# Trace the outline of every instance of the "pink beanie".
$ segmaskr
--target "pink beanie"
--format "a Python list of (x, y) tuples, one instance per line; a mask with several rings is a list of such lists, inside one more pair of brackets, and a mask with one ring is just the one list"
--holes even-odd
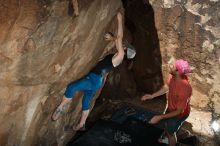
[(180, 60), (176, 60), (175, 63), (176, 68), (178, 71), (180, 75), (184, 75), (188, 73), (191, 73), (191, 69), (187, 61), (185, 61), (181, 59)]

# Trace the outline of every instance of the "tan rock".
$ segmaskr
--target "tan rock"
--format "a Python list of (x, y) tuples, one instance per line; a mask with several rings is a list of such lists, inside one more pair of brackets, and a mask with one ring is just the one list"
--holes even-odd
[[(68, 10), (68, 1), (51, 1), (47, 3), (32, 0), (19, 2), (11, 0), (5, 2), (0, 7), (0, 100), (0, 145), (20, 145), (24, 146), (41, 145), (54, 145), (57, 140), (57, 145), (62, 145), (71, 138), (72, 134), (64, 134), (63, 127), (67, 125), (71, 125), (79, 119), (81, 108), (81, 102), (80, 98), (76, 98), (73, 102), (75, 102), (73, 107), (75, 111), (74, 113), (65, 115), (59, 122), (51, 122), (51, 115), (56, 107), (60, 103), (63, 91), (68, 83), (78, 79), (87, 74), (92, 67), (96, 64), (103, 53), (106, 45), (103, 40), (103, 35), (105, 31), (109, 31), (110, 27), (115, 28), (117, 22), (114, 17), (121, 6), (120, 1), (114, 0), (110, 1), (94, 0), (87, 3), (79, 2), (83, 6), (78, 17), (73, 19), (67, 14)], [(73, 117), (70, 121), (65, 119)]]
[(191, 98), (191, 102), (190, 100), (191, 105), (196, 107), (199, 108), (203, 108), (203, 109), (207, 107), (209, 102), (209, 100), (208, 96), (203, 93), (200, 92), (194, 88), (193, 90), (193, 94)]

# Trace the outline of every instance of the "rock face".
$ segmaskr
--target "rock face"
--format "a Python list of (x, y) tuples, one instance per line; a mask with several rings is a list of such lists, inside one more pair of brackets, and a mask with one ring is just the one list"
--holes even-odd
[[(79, 5), (80, 15), (74, 18), (67, 13), (71, 13), (71, 4), (66, 0), (9, 0), (0, 2), (0, 118), (0, 146), (9, 145), (7, 146), (17, 145), (27, 146), (32, 145), (64, 145), (74, 133), (64, 131), (79, 120), (81, 107), (80, 94), (73, 100), (73, 104), (71, 110), (62, 118), (55, 122), (51, 122), (51, 114), (60, 102), (63, 93), (67, 84), (80, 78), (89, 72), (89, 71), (98, 61), (107, 46), (102, 37), (105, 31), (111, 31), (115, 30), (115, 15), (117, 11), (122, 5), (119, 0), (79, 0)], [(205, 111), (213, 111), (212, 117), (209, 113), (208, 117), (219, 118), (220, 110), (220, 47), (220, 0), (122, 0), (125, 8), (125, 23), (130, 42), (137, 50), (137, 55), (134, 61), (133, 69), (127, 74), (127, 65), (125, 64), (110, 76), (105, 88), (104, 97), (110, 90), (113, 97), (117, 95), (124, 96), (135, 96), (137, 89), (146, 92), (153, 92), (160, 88), (164, 81), (163, 80), (167, 75), (167, 62), (172, 58), (182, 58), (188, 60), (193, 67), (195, 68), (190, 76), (194, 91), (191, 104), (195, 107)], [(217, 134), (217, 139), (220, 139)]]
[[(163, 64), (167, 63), (171, 57), (178, 58), (182, 58), (188, 60), (194, 69), (191, 77), (193, 81), (193, 85), (196, 90), (207, 95), (211, 100), (215, 94), (219, 94), (220, 90), (219, 85), (219, 77), (220, 73), (219, 64), (220, 64), (219, 59), (220, 56), (219, 51), (220, 37), (219, 35), (220, 31), (219, 27), (220, 7), (220, 1), (202, 1), (190, 0), (183, 2), (178, 0), (174, 0), (156, 1), (152, 0), (150, 1), (155, 11), (155, 21), (159, 36), (161, 53), (163, 57)], [(165, 65), (164, 70), (167, 69)]]
[(119, 0), (104, 1), (102, 0), (83, 0), (79, 2), (80, 15), (75, 18), (68, 15), (71, 5), (67, 0), (58, 1), (56, 0), (45, 0), (41, 1), (31, 0), (23, 0), (19, 1), (9, 0), (0, 2), (0, 89), (0, 145), (18, 145), (64, 145), (73, 133), (72, 132), (66, 133), (63, 131), (65, 126), (71, 125), (79, 119), (81, 102), (79, 97), (75, 99), (73, 107), (75, 110), (56, 122), (52, 122), (50, 117), (52, 113), (61, 100), (62, 95), (67, 84), (80, 78), (86, 74), (98, 61), (103, 52), (106, 45), (102, 37), (105, 31), (109, 31), (110, 28), (114, 29), (116, 23), (115, 18), (116, 12), (122, 6)]
[[(192, 67), (194, 67), (193, 73), (190, 76), (194, 90), (192, 99), (191, 104), (195, 107), (200, 109), (204, 111), (213, 111), (212, 117), (215, 118), (219, 117), (220, 91), (220, 48), (220, 0), (189, 0), (185, 1), (175, 0), (150, 0), (150, 3), (154, 9), (155, 21), (156, 26), (160, 44), (160, 48), (162, 57), (164, 76), (167, 69), (166, 63), (172, 58), (182, 58), (188, 60)], [(216, 138), (219, 140), (220, 138)]]

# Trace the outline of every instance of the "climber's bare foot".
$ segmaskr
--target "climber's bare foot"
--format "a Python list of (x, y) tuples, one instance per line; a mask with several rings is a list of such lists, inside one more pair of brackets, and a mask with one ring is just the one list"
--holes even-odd
[(56, 121), (57, 120), (63, 115), (66, 113), (69, 108), (70, 104), (71, 103), (67, 103), (63, 105), (59, 105), (54, 112), (52, 116), (52, 120)]
[(52, 120), (56, 121), (57, 120), (64, 114), (64, 111), (63, 106), (58, 106), (54, 112), (52, 116)]

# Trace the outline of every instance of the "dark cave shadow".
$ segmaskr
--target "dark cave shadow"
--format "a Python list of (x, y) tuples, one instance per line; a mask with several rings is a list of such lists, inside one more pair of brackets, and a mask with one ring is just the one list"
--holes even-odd
[(142, 91), (147, 92), (154, 92), (160, 88), (163, 84), (162, 67), (162, 59), (161, 55), (158, 35), (155, 23), (154, 11), (148, 0), (122, 0), (123, 4), (125, 8), (125, 25), (130, 31), (133, 37), (132, 45), (136, 48), (137, 54), (134, 60), (134, 64), (133, 71), (135, 80), (137, 84), (137, 88)]
[[(109, 78), (106, 83), (102, 93), (100, 97), (117, 98), (122, 98), (127, 95), (125, 94), (127, 89), (129, 90), (133, 90), (131, 95), (134, 96), (134, 91), (137, 94), (152, 93), (160, 89), (163, 84), (164, 84), (162, 72), (162, 59), (161, 55), (158, 35), (155, 23), (154, 11), (148, 0), (122, 0), (123, 5), (125, 10), (125, 28), (130, 31), (131, 37), (130, 43), (135, 47), (137, 52), (136, 56), (133, 60), (134, 64), (131, 71), (126, 70), (126, 68), (122, 65), (117, 69), (115, 69), (113, 73), (109, 75)], [(120, 74), (120, 80), (117, 79)], [(127, 62), (126, 58), (124, 62)]]

